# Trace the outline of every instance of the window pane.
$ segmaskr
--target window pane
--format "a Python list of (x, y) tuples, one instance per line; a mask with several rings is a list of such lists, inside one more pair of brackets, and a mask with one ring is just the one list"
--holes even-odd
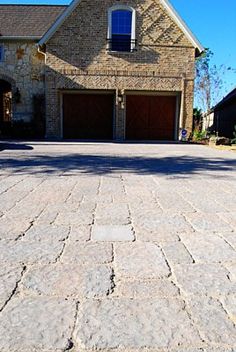
[(126, 34), (131, 35), (132, 17), (132, 12), (128, 10), (117, 10), (112, 12), (112, 34)]
[(0, 63), (3, 59), (3, 48), (4, 47), (0, 46)]

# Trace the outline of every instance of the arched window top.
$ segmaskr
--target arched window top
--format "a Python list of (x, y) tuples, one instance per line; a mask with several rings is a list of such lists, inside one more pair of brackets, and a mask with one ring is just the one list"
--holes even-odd
[(129, 6), (123, 5), (115, 5), (110, 8), (108, 12), (108, 36), (109, 50), (113, 51), (124, 52), (130, 52), (135, 50), (135, 44), (136, 40), (135, 33), (135, 10)]

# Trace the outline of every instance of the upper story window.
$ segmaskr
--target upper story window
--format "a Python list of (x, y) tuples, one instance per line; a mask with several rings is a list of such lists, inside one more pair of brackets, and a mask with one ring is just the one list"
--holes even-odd
[(135, 10), (127, 6), (117, 5), (109, 9), (108, 17), (108, 45), (109, 43), (108, 49), (112, 51), (121, 52), (130, 52), (135, 50), (136, 39), (135, 36)]
[(4, 49), (3, 45), (0, 45), (0, 62), (3, 62), (4, 58)]

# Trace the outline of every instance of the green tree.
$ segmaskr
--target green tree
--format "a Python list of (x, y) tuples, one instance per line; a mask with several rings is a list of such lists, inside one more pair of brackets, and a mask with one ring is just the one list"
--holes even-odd
[(211, 61), (214, 55), (210, 49), (206, 49), (200, 57), (196, 61), (196, 68), (195, 91), (195, 99), (197, 106), (205, 112), (209, 112), (212, 107), (218, 102), (223, 94), (224, 86), (225, 83), (223, 78), (226, 71), (229, 70), (234, 70), (230, 67), (227, 67), (223, 64), (219, 66), (215, 65)]
[(202, 120), (202, 110), (197, 108), (194, 108), (193, 111), (193, 130), (201, 130)]

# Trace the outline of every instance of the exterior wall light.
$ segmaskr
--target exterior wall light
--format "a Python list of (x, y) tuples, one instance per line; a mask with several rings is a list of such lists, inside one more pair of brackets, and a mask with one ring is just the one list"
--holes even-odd
[(21, 94), (18, 87), (17, 89), (16, 87), (16, 90), (14, 94), (14, 97), (15, 103), (20, 103), (21, 101)]

